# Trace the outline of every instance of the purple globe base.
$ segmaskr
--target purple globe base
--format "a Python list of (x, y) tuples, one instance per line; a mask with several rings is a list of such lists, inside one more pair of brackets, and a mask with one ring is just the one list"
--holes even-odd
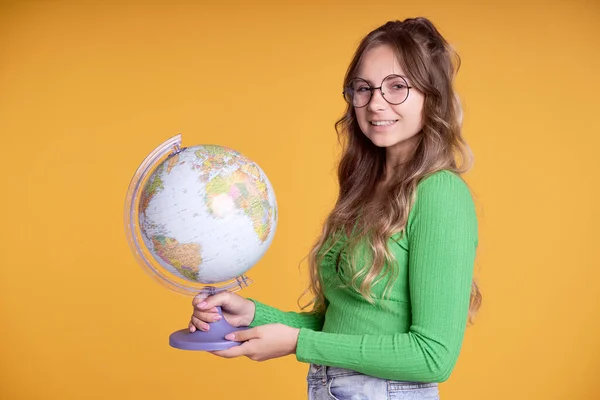
[[(170, 346), (178, 349), (185, 350), (207, 351), (224, 350), (241, 344), (241, 342), (229, 340), (223, 338), (229, 333), (247, 329), (247, 327), (234, 327), (227, 322), (224, 317), (219, 321), (210, 323), (210, 329), (206, 331), (197, 330), (192, 333), (187, 329), (183, 329), (172, 333), (169, 338), (169, 342)], [(223, 317), (221, 307), (217, 307), (218, 313)]]

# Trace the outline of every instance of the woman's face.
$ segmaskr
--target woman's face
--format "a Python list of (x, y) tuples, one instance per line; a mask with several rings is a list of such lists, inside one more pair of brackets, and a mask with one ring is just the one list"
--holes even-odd
[[(403, 103), (396, 105), (390, 104), (382, 95), (381, 90), (374, 90), (369, 103), (363, 107), (355, 109), (358, 125), (367, 138), (376, 146), (386, 148), (386, 154), (397, 162), (401, 162), (410, 151), (417, 138), (416, 134), (422, 130), (422, 113), (425, 95), (411, 85), (401, 68), (391, 47), (383, 44), (367, 51), (359, 68), (357, 77), (366, 81), (371, 88), (381, 86), (383, 80), (391, 75), (399, 75), (405, 77), (409, 87), (408, 96)], [(404, 80), (388, 78), (384, 84), (388, 88), (383, 90), (388, 99), (395, 103), (392, 90), (401, 91)], [(363, 89), (363, 93), (369, 92)]]

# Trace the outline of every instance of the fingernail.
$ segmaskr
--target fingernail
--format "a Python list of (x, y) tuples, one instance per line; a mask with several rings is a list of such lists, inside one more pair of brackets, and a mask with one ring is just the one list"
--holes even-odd
[(197, 307), (200, 308), (202, 308), (206, 306), (207, 304), (208, 303), (204, 301), (200, 303), (199, 303)]
[(218, 321), (222, 319), (223, 318), (219, 315), (215, 316), (213, 319), (214, 321)]
[(229, 333), (231, 334), (227, 334), (225, 337), (225, 339), (230, 340), (234, 340), (235, 338), (235, 334), (233, 333)]

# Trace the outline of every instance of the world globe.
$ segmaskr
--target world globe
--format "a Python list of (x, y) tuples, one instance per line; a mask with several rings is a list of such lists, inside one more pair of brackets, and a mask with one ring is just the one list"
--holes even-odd
[[(141, 164), (130, 182), (125, 203), (125, 230), (130, 247), (138, 263), (155, 279), (167, 288), (185, 295), (194, 296), (200, 293), (214, 294), (225, 290), (236, 291), (253, 282), (244, 274), (263, 257), (273, 240), (277, 223), (277, 204), (272, 186), (263, 170), (254, 162), (235, 150), (220, 145), (200, 145), (182, 148), (180, 134), (159, 145)], [(211, 323), (209, 331), (197, 331), (191, 334), (187, 328), (174, 332), (168, 341), (172, 347), (189, 350), (220, 350), (239, 344), (223, 339), (226, 334), (245, 327), (233, 328), (223, 317), (219, 322)]]

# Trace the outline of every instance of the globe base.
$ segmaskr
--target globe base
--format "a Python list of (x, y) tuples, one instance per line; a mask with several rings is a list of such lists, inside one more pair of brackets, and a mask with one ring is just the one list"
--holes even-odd
[[(219, 321), (211, 323), (209, 331), (202, 331), (198, 330), (192, 333), (187, 329), (182, 329), (172, 333), (169, 338), (169, 343), (171, 347), (183, 350), (208, 351), (225, 350), (241, 344), (241, 342), (229, 340), (223, 338), (229, 333), (247, 329), (247, 327), (234, 327), (227, 322), (224, 317)], [(217, 307), (220, 315), (222, 314), (220, 307)]]

